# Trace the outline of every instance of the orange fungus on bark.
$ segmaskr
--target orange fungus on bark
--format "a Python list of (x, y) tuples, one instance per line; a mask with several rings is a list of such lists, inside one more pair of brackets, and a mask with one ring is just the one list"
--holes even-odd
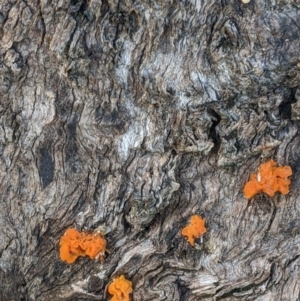
[(126, 279), (124, 275), (121, 275), (113, 280), (109, 285), (108, 288), (108, 292), (113, 296), (111, 300), (109, 301), (130, 301), (130, 296), (129, 296), (132, 292), (133, 291), (132, 286), (132, 282)]
[(195, 242), (195, 239), (201, 237), (204, 233), (208, 232), (207, 231), (205, 227), (205, 219), (204, 219), (200, 216), (196, 215), (192, 215), (190, 220), (190, 224), (183, 229), (181, 233), (182, 235), (187, 237), (187, 239), (192, 246), (194, 246)]
[(255, 195), (261, 192), (265, 193), (271, 197), (275, 195), (276, 191), (286, 195), (289, 191), (289, 186), (291, 182), (288, 177), (292, 175), (292, 170), (290, 166), (283, 166), (277, 167), (277, 163), (273, 160), (269, 160), (269, 161), (265, 163), (260, 165), (259, 169), (258, 174), (251, 174), (250, 179), (246, 184), (243, 191), (246, 198), (250, 199)]
[(73, 228), (67, 230), (60, 240), (60, 256), (61, 260), (65, 261), (68, 263), (73, 263), (80, 256), (87, 256), (92, 259), (97, 258), (103, 259), (106, 248), (106, 241), (102, 234), (98, 233), (90, 234), (86, 232), (80, 232)]

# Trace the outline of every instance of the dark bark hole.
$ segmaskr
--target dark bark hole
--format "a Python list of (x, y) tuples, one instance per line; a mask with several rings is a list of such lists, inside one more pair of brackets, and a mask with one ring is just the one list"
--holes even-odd
[(280, 114), (283, 119), (290, 119), (291, 117), (291, 105), (290, 103), (282, 102), (279, 106), (279, 110)]
[(130, 261), (132, 266), (138, 266), (142, 259), (143, 259), (141, 255), (139, 254), (135, 254), (131, 259)]
[(279, 110), (280, 116), (284, 119), (291, 120), (291, 104), (295, 103), (297, 100), (295, 96), (297, 88), (298, 87), (291, 89), (291, 91), (287, 97), (283, 100), (279, 106)]
[[(128, 222), (125, 217), (122, 218), (122, 222), (124, 229), (124, 233), (125, 235), (129, 235), (131, 231), (131, 226)], [(126, 210), (130, 210), (128, 212), (129, 214), (131, 207), (128, 209)], [(126, 205), (125, 206), (126, 208)]]
[(212, 117), (212, 125), (210, 128), (209, 135), (213, 141), (214, 145), (214, 146), (212, 149), (212, 153), (218, 153), (220, 146), (221, 142), (220, 137), (216, 130), (216, 126), (220, 123), (221, 119), (220, 115), (216, 113), (213, 109), (209, 109), (207, 110), (208, 114)]
[(70, 5), (70, 9), (72, 13), (80, 13), (84, 12), (84, 9), (85, 11), (87, 5), (87, 1), (85, 0), (71, 0)]
[(176, 92), (171, 86), (167, 86), (167, 87), (166, 91), (171, 95), (173, 96), (177, 93)]
[(138, 16), (136, 12), (134, 11), (132, 11), (129, 15), (129, 34), (132, 36), (136, 31), (137, 33), (137, 31), (139, 27)]
[(46, 147), (44, 147), (40, 149), (40, 155), (39, 174), (42, 181), (43, 187), (44, 188), (49, 185), (52, 181), (53, 179), (54, 171), (55, 165), (54, 167), (54, 162), (51, 155)]
[(18, 115), (14, 113), (13, 114), (12, 122), (13, 134), (13, 141), (17, 141), (19, 138), (20, 134), (18, 130), (19, 130), (20, 124), (18, 120), (17, 121), (17, 117)]
[[(291, 167), (293, 172), (293, 177), (296, 178), (297, 178), (299, 173), (300, 173), (300, 156), (297, 156), (290, 164)], [(293, 186), (293, 181), (292, 184)], [(298, 146), (299, 148), (299, 145)]]
[(93, 275), (89, 278), (88, 285), (88, 292), (91, 293), (95, 293), (100, 292), (103, 287), (104, 283), (103, 280)]
[(164, 26), (164, 30), (159, 40), (159, 49), (161, 49), (162, 53), (164, 53), (165, 54), (170, 52), (172, 46), (170, 42), (170, 38), (172, 35), (172, 27), (171, 25), (167, 20)]
[(178, 288), (179, 293), (180, 297), (180, 300), (185, 301), (183, 300), (187, 300), (189, 299), (190, 291), (187, 286), (182, 283), (181, 283), (179, 279), (178, 278), (175, 282)]
[(76, 141), (77, 131), (77, 123), (76, 118), (74, 118), (71, 123), (70, 122), (67, 126), (67, 142), (65, 150), (66, 158), (66, 160), (68, 163), (73, 162), (73, 164), (76, 160), (76, 157), (78, 149)]

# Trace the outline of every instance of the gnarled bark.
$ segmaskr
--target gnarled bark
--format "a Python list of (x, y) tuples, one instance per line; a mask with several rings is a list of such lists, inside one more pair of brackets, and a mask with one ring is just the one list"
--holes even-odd
[[(298, 135), (300, 114), (300, 0), (252, 0), (247, 5), (239, 0), (230, 1), (94, 0), (0, 0), (0, 181), (1, 185), (0, 216), (0, 300), (13, 300), (108, 300), (106, 286), (115, 275), (123, 274), (134, 283), (133, 300), (199, 300), (208, 301), (267, 300), (300, 301), (300, 221), (299, 184), (300, 140)], [(91, 230), (106, 227), (109, 253), (103, 263), (80, 257), (72, 266), (59, 260), (59, 239), (69, 227)], [(241, 190), (252, 172), (256, 172), (259, 164), (271, 158), (294, 169), (289, 195), (276, 194), (273, 199), (262, 194), (247, 202)], [(205, 216), (208, 231), (194, 248), (179, 234), (193, 213)]]

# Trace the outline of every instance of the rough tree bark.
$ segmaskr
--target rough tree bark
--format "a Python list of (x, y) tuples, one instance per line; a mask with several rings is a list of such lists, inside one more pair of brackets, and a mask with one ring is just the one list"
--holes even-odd
[[(0, 183), (0, 300), (55, 300), (109, 300), (105, 287), (115, 275), (123, 274), (134, 283), (133, 300), (204, 300), (219, 300), (300, 301), (300, 204), (298, 195), (300, 182), (300, 139), (298, 135), (300, 112), (300, 0), (251, 0), (248, 4), (235, 0), (0, 0), (0, 150), (1, 156)], [(80, 257), (75, 264), (67, 265), (59, 259), (58, 244), (60, 238), (68, 227), (91, 230), (106, 226), (109, 253), (103, 263)], [(270, 198), (262, 194), (249, 201), (244, 198), (242, 189), (251, 172), (269, 158), (291, 166), (294, 171), (290, 193)], [(206, 218), (208, 231), (193, 249), (180, 234), (192, 214), (200, 214)]]

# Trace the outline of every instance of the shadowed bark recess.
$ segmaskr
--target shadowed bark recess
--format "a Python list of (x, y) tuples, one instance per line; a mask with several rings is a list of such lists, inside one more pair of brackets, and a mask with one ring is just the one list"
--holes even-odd
[[(133, 300), (217, 301), (300, 301), (300, 204), (299, 200), (300, 168), (300, 0), (251, 0), (247, 5), (239, 0), (206, 1), (196, 0), (26, 0), (0, 0), (0, 301), (41, 301), (110, 300), (106, 287), (113, 277), (123, 274), (133, 283)], [(92, 231), (98, 227), (106, 228), (109, 253), (103, 262), (80, 258), (70, 266), (59, 259), (59, 240), (69, 226)], [(249, 201), (243, 196), (243, 186), (261, 163), (273, 158), (281, 165), (291, 165), (293, 172), (290, 194), (271, 197), (261, 194)], [(207, 232), (193, 249), (180, 232), (194, 213), (206, 218)]]

